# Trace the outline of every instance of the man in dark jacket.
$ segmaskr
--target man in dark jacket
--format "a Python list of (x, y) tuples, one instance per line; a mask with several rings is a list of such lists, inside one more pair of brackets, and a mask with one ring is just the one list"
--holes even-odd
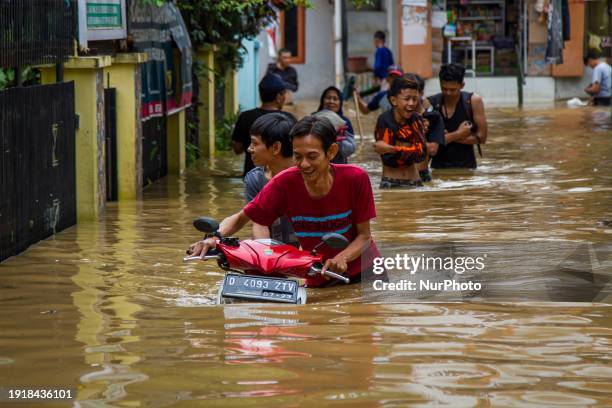
[[(280, 76), (287, 85), (287, 90), (293, 93), (297, 92), (299, 84), (298, 81), (298, 76), (296, 70), (290, 65), (291, 51), (284, 48), (278, 51), (278, 57), (276, 63), (269, 64), (267, 73), (273, 73)], [(292, 100), (292, 95), (288, 92), (286, 103), (290, 103)]]

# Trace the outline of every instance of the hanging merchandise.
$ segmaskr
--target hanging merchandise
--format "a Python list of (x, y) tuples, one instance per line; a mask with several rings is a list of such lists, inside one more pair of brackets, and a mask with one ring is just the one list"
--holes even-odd
[(537, 0), (534, 7), (539, 16), (538, 17), (538, 22), (541, 24), (545, 24), (547, 21), (548, 14), (550, 10), (550, 0)]
[[(150, 60), (141, 65), (141, 117), (143, 121), (152, 117), (159, 117), (190, 106), (192, 98), (192, 65), (193, 61), (192, 48), (186, 25), (176, 4), (169, 2), (160, 7), (150, 4), (145, 4), (139, 1), (129, 2), (129, 22), (130, 32), (132, 36), (134, 49), (139, 52), (146, 52)], [(175, 48), (180, 51), (180, 64), (176, 64), (172, 53)]]
[(570, 39), (570, 16), (568, 0), (562, 0), (562, 14), (563, 36), (563, 41), (569, 41)]
[(548, 20), (548, 31), (545, 57), (546, 63), (558, 65), (563, 63), (563, 46), (564, 48), (563, 36), (562, 0), (552, 0), (549, 7)]

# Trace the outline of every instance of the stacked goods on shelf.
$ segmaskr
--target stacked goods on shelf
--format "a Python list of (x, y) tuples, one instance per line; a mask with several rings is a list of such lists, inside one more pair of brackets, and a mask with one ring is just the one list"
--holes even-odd
[(470, 36), (480, 42), (484, 42), (488, 41), (494, 36), (503, 36), (505, 31), (505, 1), (500, 1), (478, 0), (470, 3), (465, 2), (449, 1), (448, 4), (450, 15), (455, 16), (457, 28), (457, 36)]
[(514, 49), (503, 49), (499, 50), (496, 50), (495, 57), (495, 70), (497, 75), (513, 76), (516, 75), (517, 63), (516, 53)]

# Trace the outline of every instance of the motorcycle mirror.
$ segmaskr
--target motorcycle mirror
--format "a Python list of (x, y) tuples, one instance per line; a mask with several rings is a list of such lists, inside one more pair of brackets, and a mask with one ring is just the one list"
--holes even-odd
[(342, 235), (335, 233), (330, 233), (323, 235), (322, 240), (327, 246), (333, 249), (342, 249), (346, 248), (349, 244), (348, 240)]
[(218, 230), (219, 225), (214, 219), (207, 217), (199, 217), (193, 221), (193, 226), (198, 230), (205, 233), (212, 233)]

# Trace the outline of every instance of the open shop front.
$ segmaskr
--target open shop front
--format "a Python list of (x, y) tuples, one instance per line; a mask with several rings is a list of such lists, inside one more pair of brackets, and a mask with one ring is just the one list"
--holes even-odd
[(467, 69), (467, 77), (506, 77), (521, 74), (525, 76), (582, 77), (584, 70), (583, 61), (585, 34), (585, 3), (577, 0), (436, 0), (429, 1), (415, 0), (398, 0), (398, 23), (400, 43), (399, 51), (401, 63), (405, 70), (418, 73), (426, 78), (435, 77), (442, 63), (461, 62)]

